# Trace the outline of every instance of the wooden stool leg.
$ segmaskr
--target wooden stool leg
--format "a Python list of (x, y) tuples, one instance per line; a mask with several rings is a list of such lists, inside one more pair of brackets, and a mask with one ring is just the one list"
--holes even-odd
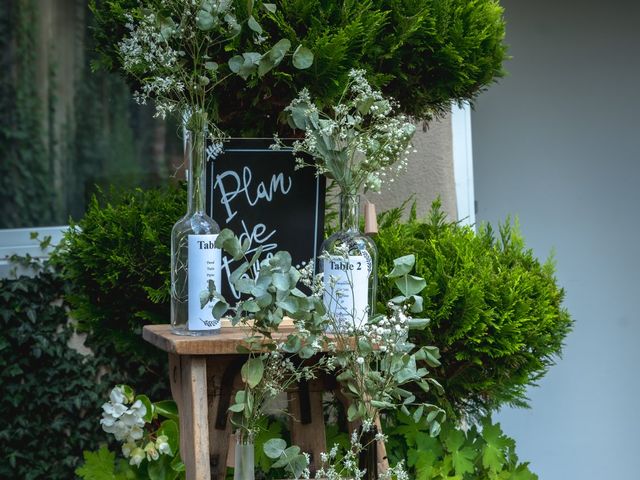
[(211, 471), (211, 480), (225, 480), (228, 463), (230, 440), (233, 428), (229, 419), (228, 408), (231, 404), (236, 390), (236, 378), (244, 361), (235, 356), (218, 356), (207, 363), (207, 370), (211, 400), (210, 409), (209, 428)]
[(178, 361), (180, 373), (180, 385), (174, 385), (174, 375), (171, 373), (172, 391), (175, 396), (177, 391), (182, 391), (177, 396), (176, 401), (179, 405), (181, 456), (186, 468), (186, 480), (210, 480), (209, 447), (206, 360), (204, 356), (181, 356), (171, 362), (175, 365)]
[(289, 407), (291, 416), (290, 425), (292, 443), (311, 455), (311, 469), (318, 469), (321, 465), (320, 454), (326, 451), (326, 441), (321, 386), (315, 383), (310, 386), (307, 382), (302, 382), (297, 392), (288, 392)]

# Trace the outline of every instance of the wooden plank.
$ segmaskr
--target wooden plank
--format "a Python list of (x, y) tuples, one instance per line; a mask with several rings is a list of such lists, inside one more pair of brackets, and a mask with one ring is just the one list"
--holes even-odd
[(224, 355), (226, 356), (207, 357), (207, 370), (210, 400), (209, 417), (209, 427), (211, 474), (211, 480), (224, 480), (226, 476), (226, 471), (228, 464), (228, 458), (230, 454), (230, 442), (234, 428), (229, 420), (228, 406), (232, 403), (236, 391), (241, 388), (240, 369), (245, 360), (244, 356)]
[[(213, 355), (236, 354), (238, 345), (241, 344), (248, 335), (249, 330), (242, 327), (223, 327), (220, 334), (208, 336), (183, 336), (172, 333), (170, 325), (148, 325), (143, 328), (143, 338), (147, 341), (163, 351), (180, 355)], [(283, 329), (279, 334), (275, 334), (273, 338), (286, 338), (292, 329)]]
[(180, 416), (181, 456), (186, 468), (186, 480), (199, 480), (210, 479), (208, 415), (206, 360), (204, 357), (192, 356), (184, 356), (180, 358), (181, 378), (181, 387), (182, 395)]
[(316, 381), (303, 391), (296, 391), (288, 392), (291, 438), (292, 444), (300, 447), (303, 452), (308, 452), (311, 456), (311, 462), (312, 472), (321, 467), (322, 463), (320, 458), (320, 454), (326, 451), (326, 439), (322, 399), (322, 388)]
[[(385, 443), (381, 441), (377, 441), (376, 443), (378, 463), (378, 471), (380, 475), (386, 473), (389, 469), (389, 463)], [(378, 432), (383, 433), (381, 422), (379, 416), (377, 416), (375, 422), (376, 427)]]

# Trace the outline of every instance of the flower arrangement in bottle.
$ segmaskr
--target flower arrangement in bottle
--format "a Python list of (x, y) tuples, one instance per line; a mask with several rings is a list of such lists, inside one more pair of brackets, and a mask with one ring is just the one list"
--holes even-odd
[[(374, 312), (377, 278), (377, 250), (372, 239), (360, 232), (359, 221), (360, 191), (379, 191), (384, 180), (393, 181), (393, 176), (406, 165), (411, 140), (416, 128), (405, 115), (394, 115), (394, 103), (368, 84), (363, 70), (352, 70), (339, 102), (325, 111), (319, 110), (306, 90), (302, 90), (296, 99), (285, 109), (291, 126), (304, 131), (304, 137), (292, 143), (294, 152), (307, 154), (315, 160), (311, 163), (301, 156), (297, 160), (299, 167), (311, 166), (334, 182), (340, 188), (340, 229), (321, 245), (318, 270), (324, 272), (325, 290), (325, 306), (342, 320), (338, 328), (361, 328)], [(283, 147), (283, 142), (276, 138), (275, 148)]]

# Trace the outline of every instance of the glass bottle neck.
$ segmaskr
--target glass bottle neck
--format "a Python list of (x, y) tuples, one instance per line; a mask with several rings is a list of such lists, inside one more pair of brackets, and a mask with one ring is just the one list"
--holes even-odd
[(340, 198), (340, 230), (342, 231), (359, 232), (359, 218), (360, 196), (356, 194), (349, 194), (341, 193)]
[(205, 169), (206, 161), (205, 157), (206, 149), (206, 130), (202, 129), (197, 131), (193, 130), (185, 129), (185, 138), (184, 147), (185, 163), (188, 169), (188, 214), (192, 215), (197, 213), (201, 214), (205, 214), (206, 188), (206, 182)]

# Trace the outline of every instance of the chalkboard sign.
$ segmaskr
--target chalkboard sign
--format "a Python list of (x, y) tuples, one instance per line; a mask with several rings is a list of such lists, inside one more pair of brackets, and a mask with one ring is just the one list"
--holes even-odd
[[(290, 150), (272, 150), (268, 147), (274, 142), (270, 139), (235, 139), (225, 143), (223, 149), (213, 144), (207, 150), (207, 212), (222, 228), (229, 228), (243, 241), (249, 238), (250, 246), (249, 255), (259, 247), (263, 246), (263, 257), (272, 255), (281, 250), (287, 250), (291, 255), (295, 266), (302, 267), (314, 259), (323, 239), (324, 219), (325, 178), (316, 176), (313, 168), (295, 169), (295, 158)], [(222, 268), (222, 293), (229, 302), (241, 297), (229, 283), (228, 277), (240, 263), (223, 257)]]

